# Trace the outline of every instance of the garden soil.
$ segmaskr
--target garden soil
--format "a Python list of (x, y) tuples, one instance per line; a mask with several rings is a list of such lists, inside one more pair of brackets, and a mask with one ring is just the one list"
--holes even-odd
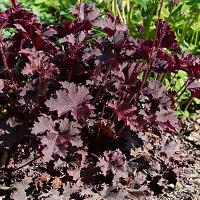
[(178, 138), (180, 142), (180, 153), (181, 155), (186, 157), (189, 162), (187, 162), (188, 164), (181, 170), (181, 174), (176, 186), (171, 186), (172, 191), (170, 192), (165, 193), (155, 198), (155, 200), (200, 200), (200, 112), (198, 112), (198, 118), (194, 121), (184, 121), (183, 129), (181, 133), (178, 137)]

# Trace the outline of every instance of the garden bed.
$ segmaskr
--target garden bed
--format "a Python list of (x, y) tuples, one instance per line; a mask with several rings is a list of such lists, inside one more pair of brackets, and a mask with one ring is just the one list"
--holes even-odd
[[(184, 124), (184, 129), (177, 137), (179, 138), (180, 142), (180, 154), (184, 155), (189, 162), (188, 163), (183, 169), (180, 174), (180, 178), (176, 186), (171, 188), (172, 190), (171, 192), (167, 193), (161, 195), (154, 199), (163, 200), (198, 200), (200, 196), (200, 148), (199, 144), (200, 138), (200, 125), (199, 120), (200, 118), (199, 115), (195, 121), (185, 121)], [(195, 135), (199, 138), (195, 137), (195, 138), (190, 135)]]
[[(41, 200), (45, 199), (82, 200), (112, 200), (125, 199), (130, 200), (193, 198), (198, 197), (199, 175), (199, 120), (193, 122), (185, 121), (181, 123), (180, 116), (188, 116), (193, 104), (200, 96), (200, 61), (198, 56), (187, 52), (182, 52), (174, 32), (167, 21), (161, 18), (161, 12), (163, 5), (163, 1), (159, 4), (157, 18), (150, 38), (140, 38), (140, 34), (144, 27), (139, 26), (137, 38), (132, 36), (129, 29), (112, 13), (106, 9), (101, 13), (92, 3), (78, 3), (70, 12), (70, 19), (60, 19), (58, 24), (49, 25), (39, 22), (36, 15), (23, 8), (16, 0), (11, 0), (11, 7), (0, 14), (0, 83), (0, 164), (1, 170), (0, 191), (5, 200), (16, 199)], [(174, 1), (170, 9), (170, 13), (178, 2)]]

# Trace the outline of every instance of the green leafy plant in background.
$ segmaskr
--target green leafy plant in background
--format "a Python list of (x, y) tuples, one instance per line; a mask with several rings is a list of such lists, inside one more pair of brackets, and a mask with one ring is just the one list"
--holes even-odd
[[(68, 17), (68, 11), (69, 7), (76, 4), (77, 2), (77, 0), (30, 0), (20, 0), (19, 2), (25, 7), (29, 9), (38, 15), (40, 21), (47, 23), (54, 23), (58, 21), (60, 16), (62, 16), (66, 18)], [(9, 0), (2, 0), (2, 2), (0, 5), (0, 11), (2, 11), (9, 7)]]
[(183, 1), (178, 4), (172, 13), (172, 15), (170, 23), (177, 35), (179, 42), (180, 43), (183, 50), (186, 50), (193, 51), (193, 53), (200, 53), (199, 45), (200, 43), (199, 37), (200, 25), (200, 1), (196, 0), (186, 0), (188, 1)]
[(34, 13), (38, 13), (40, 20), (49, 23), (54, 23), (58, 20), (60, 16), (63, 16), (67, 17), (67, 11), (71, 5), (75, 5), (77, 1), (75, 0), (65, 0), (67, 1), (59, 0), (36, 0), (30, 1), (24, 0), (20, 0), (20, 1), (22, 4), (24, 6), (31, 9)]
[[(160, 18), (168, 21), (170, 25), (176, 33), (177, 39), (183, 51), (190, 51), (196, 54), (200, 54), (200, 33), (200, 0), (188, 0), (186, 1), (163, 1), (162, 8), (160, 12)], [(156, 15), (158, 11), (158, 6), (160, 1), (156, 0), (139, 1), (135, 0), (125, 0), (117, 1), (102, 1), (106, 3), (108, 8), (112, 10), (114, 14), (119, 16), (119, 18), (131, 28), (131, 30), (135, 30), (139, 23), (141, 31), (138, 35), (138, 32), (132, 31), (132, 35), (136, 35), (142, 38), (147, 40), (153, 36), (154, 23), (157, 18)], [(192, 98), (189, 91), (182, 92), (187, 81), (188, 77), (187, 72), (179, 71), (174, 78), (173, 72), (169, 75), (164, 77), (164, 83), (167, 87), (171, 80), (172, 90), (180, 95), (178, 100), (183, 102), (179, 107), (177, 103), (177, 114), (186, 117), (186, 118), (191, 117), (191, 118), (195, 117), (195, 110), (200, 106), (200, 101), (196, 98)]]
[[(200, 0), (164, 0), (163, 5), (161, 11), (161, 19), (167, 20), (175, 32), (180, 45), (183, 50), (187, 50), (192, 51), (196, 53), (200, 52), (199, 48), (200, 38)], [(138, 34), (136, 30), (137, 25), (141, 23), (144, 27), (143, 31), (140, 33), (140, 37), (147, 39), (152, 37), (155, 26), (156, 15), (158, 11), (159, 0), (93, 0), (92, 2), (95, 2), (97, 6), (100, 10), (104, 10), (106, 8), (112, 11), (115, 16), (119, 16), (120, 20), (128, 26), (133, 36), (134, 35)], [(71, 5), (75, 5), (80, 1), (76, 0), (31, 0), (33, 1), (25, 0), (20, 0), (20, 3), (27, 8), (28, 8), (38, 15), (40, 20), (44, 22), (53, 23), (58, 20), (60, 16), (63, 17), (70, 17), (68, 10)], [(0, 6), (0, 12), (9, 6), (8, 0), (3, 0)], [(92, 1), (90, 0), (82, 0), (83, 3), (87, 3)]]
[[(200, 5), (198, 0), (189, 0), (185, 1), (163, 1), (162, 9), (160, 11), (160, 18), (168, 21), (170, 25), (176, 33), (177, 39), (183, 51), (191, 51), (196, 54), (199, 54), (200, 50), (199, 46), (200, 42), (199, 38), (200, 22)], [(100, 7), (105, 7), (111, 10), (114, 14), (119, 16), (120, 20), (127, 25), (130, 29), (132, 35), (137, 36), (143, 39), (148, 39), (153, 37), (156, 18), (157, 20), (158, 6), (160, 1), (156, 0), (148, 0), (144, 1), (132, 0), (118, 0), (106, 1), (102, 0), (97, 2)], [(183, 102), (180, 106), (177, 103), (177, 110), (176, 114), (187, 118), (190, 117), (192, 118), (195, 117), (195, 109), (199, 107), (200, 101), (196, 98), (192, 98), (190, 92), (188, 91), (183, 92), (185, 82), (187, 82), (188, 77), (187, 73), (183, 71), (179, 71), (174, 77), (173, 73), (164, 76), (163, 81), (166, 87), (170, 87), (168, 85), (170, 82), (171, 90), (179, 94), (178, 102), (182, 101)], [(138, 35), (137, 28), (140, 30)]]
[[(199, 34), (200, 28), (200, 0), (186, 0), (182, 1), (174, 0), (165, 0), (162, 7), (161, 12), (161, 19), (167, 20), (175, 32), (182, 49), (191, 51), (194, 53), (200, 53), (199, 46), (200, 39)], [(140, 36), (145, 39), (151, 38), (153, 34), (154, 24), (158, 10), (159, 0), (96, 0), (94, 1), (100, 9), (106, 8), (112, 11), (114, 15), (119, 16), (120, 20), (128, 26), (132, 32), (133, 35), (137, 35), (136, 28), (139, 24), (143, 24), (144, 28)], [(88, 0), (83, 0), (83, 2), (88, 2)]]

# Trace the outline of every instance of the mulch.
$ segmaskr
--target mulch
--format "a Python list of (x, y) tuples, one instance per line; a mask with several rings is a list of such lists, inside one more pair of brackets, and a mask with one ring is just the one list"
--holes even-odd
[(160, 195), (154, 199), (157, 200), (200, 200), (200, 112), (198, 112), (198, 116), (196, 120), (184, 120), (183, 124), (183, 128), (181, 132), (177, 137), (179, 141), (180, 147), (180, 152), (181, 156), (187, 158), (187, 165), (182, 168), (179, 179), (176, 185), (176, 186), (173, 187), (171, 192), (168, 192), (161, 195)]

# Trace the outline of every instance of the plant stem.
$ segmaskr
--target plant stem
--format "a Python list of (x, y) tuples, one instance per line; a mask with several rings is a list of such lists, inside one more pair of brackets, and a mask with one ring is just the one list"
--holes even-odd
[(188, 26), (189, 28), (190, 18), (191, 20), (190, 16), (189, 16), (186, 22), (182, 32), (181, 34), (180, 43), (182, 43), (184, 39), (187, 32)]
[(117, 1), (117, 0), (116, 1), (116, 7), (118, 14), (119, 17), (121, 22), (123, 23), (124, 21), (120, 11), (119, 5)]
[(198, 45), (198, 41), (199, 37), (198, 38), (199, 32), (200, 31), (196, 31), (195, 44), (195, 46)]
[(176, 93), (175, 96), (177, 96), (180, 91), (187, 85), (189, 81), (187, 80)]
[(115, 5), (116, 7), (115, 0), (112, 0), (112, 11), (115, 16), (116, 14), (115, 7), (116, 9)]
[(101, 114), (100, 119), (103, 118), (104, 112), (105, 112), (106, 102), (105, 104), (104, 102), (103, 107)]
[(122, 127), (119, 131), (119, 136), (121, 134), (126, 126), (125, 122)]
[(144, 26), (145, 28), (146, 26), (145, 31), (146, 29), (144, 37), (145, 39), (149, 39), (149, 34), (152, 20), (153, 20), (154, 13), (157, 8), (157, 2), (155, 3), (151, 2), (151, 5), (150, 5), (148, 10), (146, 11), (145, 12), (145, 16), (147, 16), (147, 18), (148, 19), (144, 20)]
[(141, 90), (145, 84), (149, 76), (151, 70), (149, 68), (144, 74), (142, 82), (142, 85), (140, 89)]
[(160, 80), (162, 83), (166, 77), (168, 73), (169, 72), (165, 72), (164, 74), (163, 72), (163, 75)]
[(175, 72), (170, 82), (169, 83), (169, 84), (166, 89), (167, 91), (169, 89), (175, 80), (176, 78), (176, 74)]
[(185, 108), (185, 112), (186, 111), (192, 102), (193, 100), (193, 96), (191, 95), (187, 104)]
[(42, 157), (42, 155), (40, 155), (34, 158), (34, 159), (19, 167), (13, 170), (13, 172), (15, 171), (19, 171), (17, 170), (21, 169), (26, 166), (33, 162)]
[(115, 115), (109, 126), (110, 128), (112, 126), (117, 118), (117, 115)]
[[(161, 20), (160, 19), (161, 11), (163, 6), (164, 0), (161, 0), (160, 5), (160, 7), (158, 13), (157, 21)], [(153, 46), (154, 48), (156, 40), (157, 39), (158, 29), (158, 22), (156, 28), (156, 33), (154, 37)], [(152, 48), (151, 55), (153, 53), (153, 49)], [(152, 58), (152, 55), (151, 56)]]
[[(107, 78), (107, 77), (109, 74), (112, 68), (115, 63), (112, 61), (109, 66), (107, 71), (103, 79), (102, 84), (104, 84)], [(98, 89), (94, 99), (92, 103), (93, 105), (97, 102), (96, 101), (98, 98), (100, 94), (101, 90), (103, 87), (101, 84)]]
[(80, 21), (80, 14), (81, 10), (80, 12), (81, 8), (82, 0), (78, 0), (77, 5), (79, 6), (78, 11), (78, 21)]
[[(177, 95), (181, 90), (183, 91), (178, 96), (177, 99), (174, 101), (177, 102), (185, 91), (186, 89), (189, 85), (191, 83), (190, 81), (186, 81), (185, 84), (180, 88), (179, 91), (176, 93), (176, 97)], [(183, 89), (183, 90), (182, 90)]]
[[(148, 65), (149, 66), (149, 70), (148, 68), (146, 72), (145, 72), (142, 84), (140, 90), (141, 91), (145, 84), (147, 80), (151, 70), (150, 67), (151, 63), (152, 64), (151, 60), (150, 60), (150, 61)], [(157, 22), (155, 37), (154, 35), (154, 39), (152, 47), (150, 54), (150, 59), (153, 58), (151, 57), (153, 56), (153, 52), (155, 45), (157, 37), (158, 31), (158, 24)], [(164, 0), (161, 0), (160, 5), (160, 9), (159, 7), (157, 21), (159, 21), (161, 13), (162, 5), (163, 7)]]
[(3, 63), (3, 67), (5, 74), (6, 77), (8, 72), (9, 74), (9, 68), (7, 64), (6, 58), (3, 50), (3, 45), (4, 47), (3, 42), (3, 37), (1, 31), (0, 34), (0, 52), (2, 57)]
[(124, 23), (127, 24), (126, 16), (125, 9), (125, 2), (122, 2), (122, 14)]

